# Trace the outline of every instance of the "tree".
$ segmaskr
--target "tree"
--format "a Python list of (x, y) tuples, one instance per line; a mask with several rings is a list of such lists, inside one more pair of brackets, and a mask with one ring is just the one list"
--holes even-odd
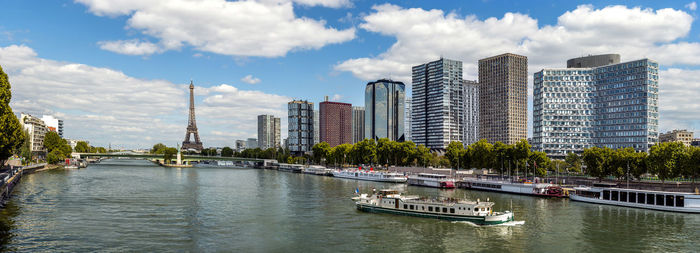
[(83, 141), (79, 141), (76, 145), (74, 149), (75, 152), (80, 153), (88, 153), (90, 152), (90, 148), (88, 144), (87, 143)]
[(388, 164), (392, 151), (392, 146), (390, 142), (392, 142), (387, 138), (380, 138), (377, 142), (376, 148), (377, 150), (377, 159), (380, 164)]
[(663, 182), (668, 179), (676, 177), (682, 172), (682, 162), (686, 153), (684, 144), (677, 142), (667, 142), (658, 144), (651, 147), (650, 153), (648, 158), (651, 171), (656, 174), (659, 179)]
[(58, 153), (55, 153), (55, 157), (62, 157), (62, 160), (71, 155), (72, 149), (65, 139), (63, 139), (55, 132), (50, 131), (45, 134), (44, 141), (44, 146), (47, 150), (48, 153), (52, 153), (55, 151), (61, 152), (59, 156)]
[(607, 166), (611, 151), (607, 148), (592, 147), (584, 150), (584, 153), (582, 157), (584, 162), (586, 165), (586, 172), (592, 176), (597, 177), (600, 182), (607, 175), (605, 169), (606, 165)]
[(403, 165), (401, 166), (411, 165), (413, 164), (417, 157), (417, 149), (415, 143), (411, 141), (404, 141), (406, 142), (399, 143), (399, 147), (397, 153), (396, 151), (397, 154), (401, 159), (397, 165)]
[(161, 143), (157, 143), (159, 144), (155, 144), (151, 150), (151, 153), (156, 154), (163, 154), (164, 152), (167, 148), (167, 146)]
[(12, 156), (13, 151), (18, 150), (22, 145), (25, 139), (24, 133), (19, 121), (9, 105), (11, 98), (11, 87), (8, 78), (0, 66), (0, 167), (4, 165), (6, 159)]
[(425, 167), (427, 167), (430, 161), (432, 156), (431, 156), (429, 148), (422, 144), (416, 146), (416, 158), (418, 165)]
[(531, 146), (526, 139), (522, 139), (516, 143), (514, 148), (513, 151), (513, 158), (515, 162), (516, 166), (516, 169), (522, 168), (524, 166), (524, 162), (530, 157), (531, 147)]
[[(549, 167), (550, 160), (546, 155), (546, 153), (538, 151), (534, 151), (536, 152), (531, 152), (529, 157), (528, 158), (528, 162), (530, 170), (534, 170), (533, 171), (536, 176), (542, 177), (545, 176), (547, 172), (547, 168)], [(526, 170), (526, 174), (527, 176), (527, 172)]]
[(221, 152), (221, 156), (224, 157), (232, 157), (234, 152), (232, 151), (234, 150), (229, 147), (224, 147)]
[(65, 157), (59, 149), (54, 149), (54, 150), (48, 153), (46, 158), (48, 163), (53, 164), (55, 164), (64, 161), (66, 157)]
[(689, 147), (684, 165), (684, 171), (683, 175), (692, 179), (693, 188), (696, 189), (695, 183), (697, 179), (700, 175), (700, 147)]
[(178, 152), (178, 151), (176, 148), (172, 147), (165, 147), (167, 148), (163, 149), (164, 160), (166, 163), (170, 163), (170, 162), (173, 158)]
[(103, 147), (98, 147), (98, 151), (96, 152), (101, 153), (107, 153), (107, 150)]
[(357, 164), (373, 164), (377, 159), (377, 145), (374, 139), (370, 139), (368, 138), (355, 144), (351, 151), (351, 155)]
[(464, 150), (462, 142), (457, 141), (453, 141), (448, 144), (445, 155), (449, 162), (451, 167), (456, 169), (460, 169), (464, 164), (459, 164), (459, 161), (461, 157)]
[(565, 169), (569, 172), (581, 173), (582, 161), (581, 157), (577, 154), (572, 152), (573, 153), (568, 153), (565, 159), (566, 165)]
[(322, 142), (315, 144), (312, 148), (313, 155), (314, 161), (315, 163), (320, 164), (322, 160), (327, 158), (330, 151), (330, 145), (326, 142)]
[(346, 158), (350, 152), (352, 148), (352, 144), (340, 144), (332, 149), (332, 153), (331, 156), (332, 156), (335, 163), (340, 163), (341, 165), (345, 164)]
[(470, 165), (479, 169), (490, 167), (492, 165), (493, 155), (493, 145), (487, 142), (486, 139), (482, 139), (473, 144), (469, 145), (468, 149), (469, 155), (471, 161)]
[(491, 167), (497, 168), (499, 170), (500, 174), (503, 174), (505, 169), (505, 163), (508, 158), (510, 154), (510, 149), (513, 149), (513, 146), (505, 144), (501, 142), (497, 142), (493, 144), (493, 149), (494, 157), (493, 164)]

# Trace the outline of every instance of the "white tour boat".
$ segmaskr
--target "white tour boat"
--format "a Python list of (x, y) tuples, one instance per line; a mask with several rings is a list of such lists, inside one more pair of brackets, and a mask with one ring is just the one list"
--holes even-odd
[(408, 176), (408, 184), (411, 185), (425, 186), (429, 187), (442, 188), (455, 188), (455, 179), (450, 178), (446, 175), (441, 174), (421, 173), (417, 173), (419, 174)]
[(302, 172), (306, 174), (320, 175), (325, 176), (332, 176), (333, 174), (333, 170), (331, 169), (329, 169), (323, 166), (315, 165), (308, 165), (310, 166), (304, 168)]
[(501, 192), (519, 194), (540, 196), (549, 197), (565, 197), (561, 187), (554, 184), (544, 183), (521, 183), (505, 181), (492, 180), (472, 178), (463, 178), (458, 184), (463, 188), (480, 190)]
[(700, 195), (691, 193), (640, 190), (619, 188), (591, 187), (575, 187), (575, 192), (572, 192), (569, 196), (571, 200), (592, 203), (613, 205), (667, 211), (693, 213), (700, 213)]
[(372, 181), (386, 182), (399, 183), (405, 183), (407, 179), (403, 174), (391, 172), (379, 172), (375, 171), (355, 170), (336, 170), (332, 172), (334, 177), (353, 179)]
[(421, 198), (417, 196), (405, 196), (400, 194), (394, 190), (382, 190), (377, 193), (370, 196), (367, 194), (362, 194), (358, 197), (354, 198), (358, 210), (372, 213), (383, 213), (403, 215), (430, 218), (434, 218), (452, 221), (466, 221), (481, 225), (495, 225), (513, 221), (514, 217), (512, 211), (498, 212), (493, 211), (494, 202), (470, 201), (455, 199), (431, 199)]

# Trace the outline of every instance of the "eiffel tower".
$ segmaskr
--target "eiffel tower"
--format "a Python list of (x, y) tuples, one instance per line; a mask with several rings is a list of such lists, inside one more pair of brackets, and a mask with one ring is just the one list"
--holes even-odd
[[(191, 80), (191, 83), (189, 87), (190, 91), (190, 99), (189, 116), (189, 120), (185, 139), (182, 144), (181, 150), (188, 150), (192, 149), (198, 151), (196, 152), (200, 152), (203, 150), (203, 146), (198, 134), (195, 117), (194, 96), (193, 94), (194, 86)], [(194, 142), (190, 142), (190, 136), (194, 134)]]

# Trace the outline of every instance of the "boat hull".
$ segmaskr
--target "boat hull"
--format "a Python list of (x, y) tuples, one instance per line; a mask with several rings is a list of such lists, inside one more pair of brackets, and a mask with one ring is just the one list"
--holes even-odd
[(358, 176), (356, 177), (351, 175), (347, 175), (339, 173), (333, 173), (333, 177), (351, 179), (369, 181), (381, 182), (398, 183), (404, 183), (406, 182), (406, 178), (382, 178), (364, 177)]
[(452, 221), (465, 221), (480, 225), (497, 225), (509, 222), (514, 220), (512, 213), (508, 213), (492, 216), (468, 216), (458, 215), (442, 214), (418, 212), (395, 209), (359, 203), (356, 205), (358, 210), (371, 213), (379, 213), (399, 215), (427, 218), (431, 218)]
[(492, 183), (488, 183), (493, 187), (485, 187), (474, 185), (476, 183), (484, 183), (480, 182), (458, 182), (458, 187), (473, 190), (487, 191), (494, 192), (515, 194), (524, 195), (543, 197), (565, 197), (563, 192), (556, 194), (538, 193), (533, 190), (535, 186), (522, 184), (523, 185), (514, 184)]
[(634, 208), (639, 208), (652, 210), (663, 211), (675, 212), (690, 213), (700, 213), (700, 208), (686, 207), (677, 207), (669, 206), (653, 205), (637, 203), (628, 202), (624, 202), (612, 200), (599, 199), (587, 197), (580, 196), (572, 193), (569, 197), (572, 201), (584, 202), (598, 204), (610, 205)]

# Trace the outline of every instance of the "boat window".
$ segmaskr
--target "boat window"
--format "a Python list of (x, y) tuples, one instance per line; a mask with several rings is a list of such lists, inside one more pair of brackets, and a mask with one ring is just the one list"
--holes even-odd
[(421, 206), (422, 210), (425, 210), (425, 206)]
[(413, 210), (414, 209), (414, 205), (410, 205), (410, 209)]
[(616, 201), (618, 201), (619, 193), (618, 191), (611, 191), (611, 200)]
[(454, 208), (450, 208), (450, 213), (455, 213), (455, 209)]
[(664, 195), (662, 194), (657, 194), (656, 197), (656, 205), (663, 205), (664, 203)]
[(429, 209), (427, 210), (432, 212), (433, 211), (433, 207), (431, 206), (430, 206), (427, 208)]
[(610, 200), (610, 191), (608, 190), (604, 190), (603, 193), (603, 199), (606, 200)]
[(632, 192), (630, 192), (628, 198), (629, 196), (628, 201), (629, 202), (636, 202), (636, 193)]
[(472, 210), (470, 209), (472, 208), (467, 208), (468, 211)]
[(646, 200), (645, 197), (646, 196), (645, 193), (638, 193), (637, 196), (637, 203), (639, 203), (644, 204)]
[(408, 205), (406, 204), (404, 204), (403, 208), (406, 209), (408, 209)]
[(445, 207), (443, 207), (442, 210), (443, 213), (447, 213), (447, 208)]
[(665, 205), (668, 206), (674, 206), (674, 195), (666, 195), (666, 200)]
[(646, 198), (647, 196), (646, 204), (648, 204), (653, 205), (654, 203), (654, 198), (655, 200), (654, 196), (656, 195), (652, 194), (647, 194)]
[(627, 192), (620, 192), (620, 201), (625, 202), (627, 202)]
[(677, 196), (676, 197), (676, 207), (684, 207), (684, 196), (679, 196), (681, 195)]

